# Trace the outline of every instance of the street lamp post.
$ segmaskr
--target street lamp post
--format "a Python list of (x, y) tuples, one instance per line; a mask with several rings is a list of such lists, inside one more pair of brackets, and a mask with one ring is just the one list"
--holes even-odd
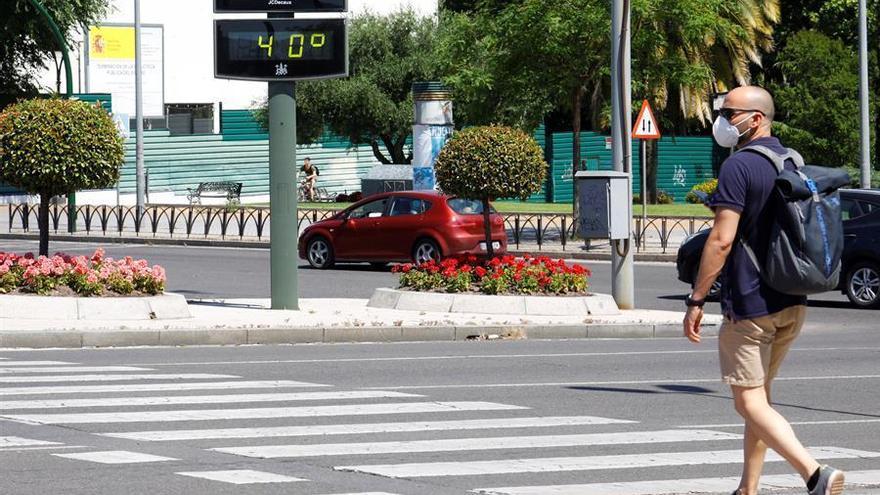
[(859, 0), (859, 18), (860, 90), (861, 149), (861, 179), (860, 184), (862, 188), (871, 188), (870, 135), (868, 61), (867, 0)]

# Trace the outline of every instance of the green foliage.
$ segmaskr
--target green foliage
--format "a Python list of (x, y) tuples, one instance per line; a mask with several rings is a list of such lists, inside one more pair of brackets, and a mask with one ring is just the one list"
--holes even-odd
[(842, 42), (813, 31), (803, 31), (792, 36), (785, 47), (779, 53), (777, 65), (785, 76), (785, 81), (770, 86), (777, 104), (777, 122), (773, 129), (787, 146), (798, 149), (809, 163), (834, 167), (857, 165), (859, 158), (859, 127), (858, 60), (856, 53)]
[[(851, 187), (856, 188), (861, 188), (861, 172), (860, 168), (848, 166), (847, 165), (846, 170), (849, 175), (851, 179)], [(880, 172), (872, 169), (871, 184), (871, 188), (880, 188)]]
[[(13, 100), (23, 96), (34, 96), (39, 90), (36, 81), (38, 73), (46, 68), (46, 58), (58, 49), (58, 45), (45, 20), (28, 0), (0, 0), (0, 82), (0, 108), (4, 106), (3, 95)], [(72, 33), (81, 30), (81, 25), (93, 25), (105, 17), (109, 10), (109, 0), (42, 0), (43, 4), (52, 16), (72, 47)]]
[(695, 185), (694, 185), (691, 190), (686, 196), (687, 203), (694, 204), (701, 204), (702, 202), (695, 192), (702, 192), (708, 195), (714, 194), (718, 186), (718, 179), (711, 179)]
[[(346, 79), (304, 82), (297, 85), (298, 111), (298, 138), (300, 143), (311, 143), (321, 136), (325, 129), (347, 138), (353, 143), (371, 145), (375, 156), (381, 163), (411, 164), (412, 155), (406, 151), (406, 142), (411, 135), (413, 120), (413, 102), (411, 90), (412, 82), (436, 80), (439, 75), (433, 55), (437, 28), (436, 20), (428, 17), (420, 17), (410, 10), (401, 10), (386, 17), (369, 13), (356, 16), (351, 20), (350, 35), (350, 77)], [(265, 102), (261, 102), (255, 112), (257, 118), (266, 126), (268, 122)]]
[(657, 204), (663, 205), (667, 205), (674, 204), (675, 200), (674, 196), (663, 190), (659, 190), (657, 193), (657, 199), (656, 197)]
[(471, 199), (492, 200), (499, 198), (518, 198), (524, 200), (540, 190), (546, 178), (548, 166), (543, 158), (543, 151), (533, 138), (521, 131), (511, 128), (499, 126), (469, 128), (455, 133), (438, 156), (435, 166), (437, 180), (443, 191), (449, 194)]
[(54, 99), (38, 99), (24, 101), (7, 107), (0, 115), (0, 180), (35, 194), (40, 194), (46, 199), (55, 195), (71, 193), (83, 189), (109, 188), (118, 181), (120, 168), (124, 158), (123, 141), (109, 115), (98, 106), (77, 101)]

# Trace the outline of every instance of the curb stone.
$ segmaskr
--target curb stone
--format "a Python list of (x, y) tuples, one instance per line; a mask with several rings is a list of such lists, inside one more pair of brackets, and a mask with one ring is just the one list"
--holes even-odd
[[(646, 323), (642, 324), (618, 324), (466, 326), (380, 327), (266, 328), (197, 330), (177, 329), (146, 330), (128, 329), (96, 331), (65, 330), (61, 331), (0, 331), (0, 348), (67, 348), (100, 347), (213, 345), (249, 345), (374, 342), (443, 342), (473, 340), (565, 339), (604, 338), (668, 338), (681, 336), (681, 328), (674, 325)], [(703, 336), (716, 336), (718, 325), (704, 325)]]

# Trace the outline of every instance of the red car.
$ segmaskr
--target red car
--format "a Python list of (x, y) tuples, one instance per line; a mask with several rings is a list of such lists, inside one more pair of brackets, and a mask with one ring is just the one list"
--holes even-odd
[[(332, 267), (335, 262), (368, 262), (378, 265), (394, 262), (412, 261), (419, 263), (432, 259), (436, 260), (453, 255), (486, 255), (482, 202), (451, 197), (432, 191), (401, 191), (375, 195), (364, 199), (328, 219), (309, 225), (302, 233), (299, 240), (299, 255), (313, 267), (321, 269)], [(493, 211), (491, 217), (493, 250), (499, 254), (506, 253), (507, 239), (502, 217)]]

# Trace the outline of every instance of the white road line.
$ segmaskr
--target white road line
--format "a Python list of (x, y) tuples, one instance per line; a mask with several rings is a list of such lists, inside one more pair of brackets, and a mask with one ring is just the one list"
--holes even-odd
[[(473, 355), (423, 356), (400, 357), (350, 358), (304, 359), (280, 360), (219, 361), (171, 362), (132, 363), (137, 366), (189, 366), (210, 365), (301, 364), (330, 363), (380, 362), (391, 361), (433, 361), (478, 359), (478, 360), (501, 359), (546, 358), (581, 357), (605, 357), (628, 356), (663, 355), (717, 354), (717, 350), (669, 350), (667, 351), (620, 351), (598, 352), (560, 353), (519, 354)], [(793, 348), (789, 352), (865, 351), (878, 350), (880, 347), (820, 347), (814, 348)]]
[[(741, 481), (739, 477), (684, 479), (569, 485), (529, 486), (485, 488), (473, 490), (474, 493), (499, 495), (663, 495), (713, 493), (728, 493)], [(761, 478), (761, 488), (766, 490), (773, 489), (803, 489), (804, 483), (799, 475), (766, 475)], [(846, 473), (847, 486), (851, 487), (859, 485), (880, 485), (880, 470), (870, 471), (851, 471)]]
[(184, 383), (136, 384), (112, 385), (47, 386), (4, 388), (0, 389), (0, 396), (31, 395), (46, 395), (92, 393), (138, 392), (157, 391), (223, 390), (246, 389), (308, 388), (329, 387), (329, 385), (318, 384), (294, 381), (282, 380), (278, 381), (230, 381), (218, 382)]
[(66, 454), (51, 454), (58, 457), (92, 462), (104, 464), (126, 464), (156, 462), (171, 461), (175, 461), (180, 459), (126, 451), (101, 451), (97, 452), (90, 452)]
[(14, 452), (29, 451), (52, 450), (67, 450), (87, 448), (84, 446), (74, 446), (58, 445), (56, 446), (28, 447), (2, 448), (0, 448), (0, 452)]
[(180, 374), (139, 374), (123, 375), (119, 374), (75, 375), (31, 376), (0, 377), (0, 383), (28, 383), (51, 382), (80, 382), (121, 381), (148, 380), (193, 379), (220, 379), (241, 378), (235, 375), (215, 374), (187, 373)]
[(76, 365), (77, 363), (68, 362), (60, 361), (1, 361), (0, 366), (4, 367), (21, 366), (44, 366), (67, 365)]
[[(690, 379), (670, 378), (663, 380), (633, 380), (611, 381), (563, 382), (503, 383), (464, 384), (430, 385), (409, 385), (374, 387), (363, 387), (363, 389), (370, 390), (374, 389), (383, 390), (434, 389), (466, 389), (538, 387), (583, 386), (603, 386), (669, 384), (722, 383), (720, 378)], [(833, 376), (776, 377), (775, 382), (784, 381), (807, 381), (871, 379), (880, 379), (880, 375), (837, 375)]]
[[(446, 476), (467, 476), (500, 474), (557, 472), (643, 468), (671, 466), (724, 464), (741, 463), (742, 450), (725, 450), (718, 451), (681, 452), (579, 457), (516, 459), (485, 461), (420, 463), (400, 464), (336, 466), (336, 470), (366, 473), (395, 478), (404, 478)], [(815, 447), (807, 449), (816, 459), (841, 459), (874, 458), (880, 457), (880, 453), (830, 447)], [(778, 462), (784, 460), (774, 453), (768, 453), (767, 461)]]
[(12, 436), (0, 436), (0, 448), (22, 447), (39, 446), (59, 445), (63, 445), (62, 443), (30, 439)]
[[(859, 420), (833, 420), (811, 421), (793, 421), (789, 423), (792, 425), (824, 425), (847, 424), (878, 423), (880, 423), (880, 419), (861, 419)], [(717, 428), (744, 427), (744, 423), (730, 423), (726, 424), (704, 425), (681, 425), (675, 427), (677, 428), (687, 429), (700, 428)]]
[(87, 424), (110, 423), (154, 422), (201, 421), (241, 419), (252, 419), (364, 415), (403, 414), (438, 412), (517, 410), (529, 409), (525, 407), (487, 402), (415, 402), (411, 403), (365, 404), (301, 407), (238, 409), (142, 411), (134, 412), (88, 413), (17, 415), (4, 415), (0, 418), (35, 424)]
[(62, 367), (58, 366), (46, 367), (19, 367), (7, 368), (0, 365), (0, 374), (33, 373), (73, 373), (80, 372), (84, 373), (105, 372), (151, 371), (155, 370), (151, 368), (124, 366), (76, 366)]
[(742, 435), (704, 430), (665, 430), (661, 431), (649, 431), (538, 436), (492, 437), (428, 440), (361, 443), (342, 443), (299, 445), (270, 445), (215, 448), (210, 450), (241, 456), (260, 458), (290, 458), (323, 456), (439, 452), (492, 450), (587, 446), (711, 441), (742, 440)]
[(87, 399), (63, 399), (4, 401), (0, 402), (0, 410), (47, 409), (97, 407), (151, 406), (156, 405), (241, 403), (260, 402), (313, 401), (388, 398), (408, 398), (425, 397), (421, 395), (398, 392), (376, 391), (342, 391), (340, 392), (313, 392), (291, 393), (251, 394), (182, 396), (142, 397), (126, 397)]
[(189, 430), (166, 430), (116, 433), (104, 433), (103, 436), (143, 441), (168, 441), (220, 439), (283, 437), (334, 435), (343, 435), (435, 431), (457, 431), (491, 429), (507, 429), (549, 427), (638, 423), (633, 421), (587, 416), (574, 416), (572, 417), (534, 417), (468, 420), (407, 422), (393, 423), (318, 425), (310, 426), (294, 426)]
[(239, 485), (250, 484), (283, 483), (309, 481), (304, 479), (251, 470), (228, 470), (226, 471), (179, 472), (175, 474), (191, 477)]

